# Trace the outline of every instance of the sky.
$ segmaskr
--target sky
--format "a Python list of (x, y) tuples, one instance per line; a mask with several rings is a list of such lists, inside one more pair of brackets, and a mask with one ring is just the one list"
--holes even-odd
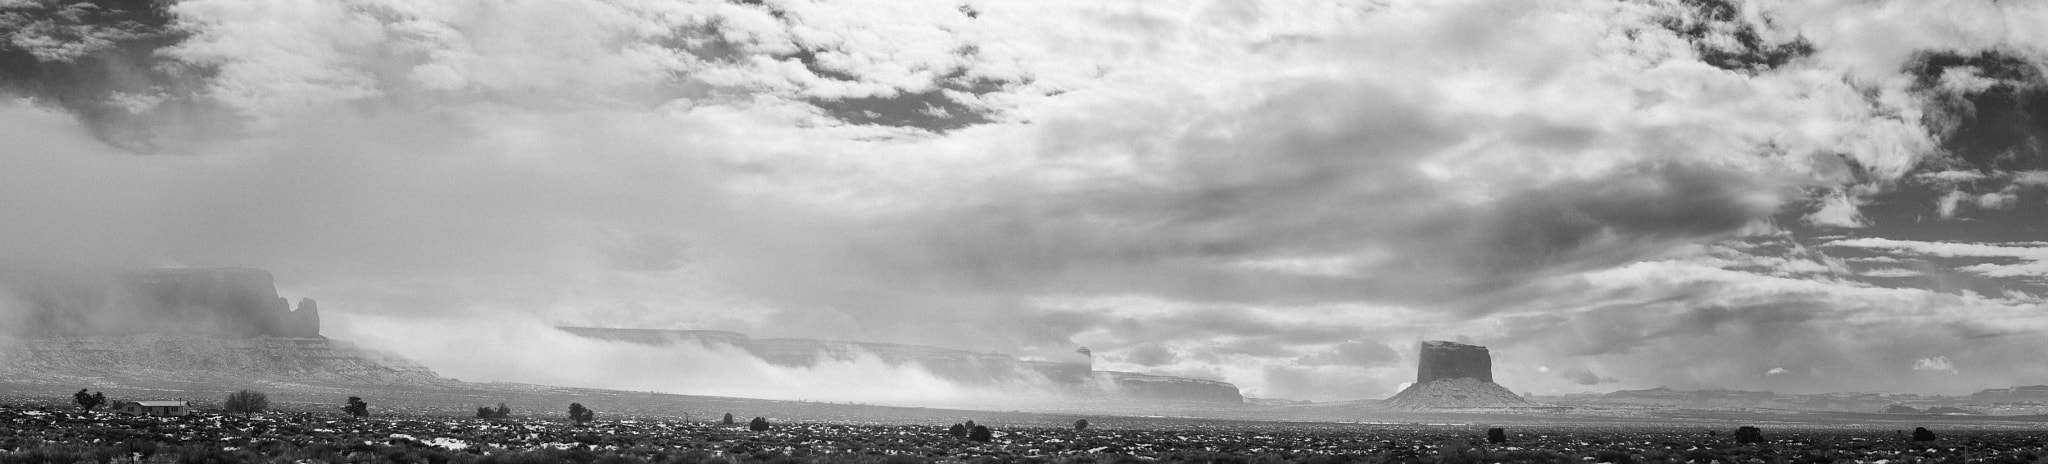
[[(0, 218), (0, 261), (13, 265), (265, 268), (285, 296), (319, 299), (328, 335), (398, 352), (465, 380), (545, 380), (546, 356), (480, 362), (484, 347), (557, 337), (507, 337), (547, 325), (732, 330), (751, 335), (910, 343), (1038, 357), (1089, 347), (1099, 368), (1230, 381), (1250, 396), (1324, 401), (1386, 397), (1412, 379), (1419, 340), (1463, 340), (1493, 349), (1496, 381), (1515, 391), (1546, 394), (1658, 387), (1963, 394), (1985, 388), (2048, 383), (2048, 189), (2048, 31), (2048, 3), (1953, 0), (1107, 1), (177, 0), (89, 3), (64, 0), (0, 0)], [(609, 380), (685, 393), (723, 391), (682, 378), (654, 385), (621, 372)]]

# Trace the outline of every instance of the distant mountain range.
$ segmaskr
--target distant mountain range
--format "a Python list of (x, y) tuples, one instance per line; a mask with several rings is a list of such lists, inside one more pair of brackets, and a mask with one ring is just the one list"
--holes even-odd
[(1659, 388), (1537, 397), (1532, 400), (1556, 405), (1586, 408), (1674, 408), (1693, 409), (1817, 411), (1883, 413), (1960, 413), (2002, 415), (2029, 415), (2048, 414), (2048, 386), (2021, 386), (1984, 390), (1969, 396), (1934, 396), (1906, 394), (1860, 392), (1797, 394), (1722, 389), (1682, 390)]

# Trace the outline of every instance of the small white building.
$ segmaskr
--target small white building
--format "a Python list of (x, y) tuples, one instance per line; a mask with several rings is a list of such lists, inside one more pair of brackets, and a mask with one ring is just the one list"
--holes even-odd
[(120, 413), (132, 415), (177, 416), (189, 415), (190, 410), (188, 402), (181, 400), (177, 401), (125, 401), (118, 403), (114, 410)]

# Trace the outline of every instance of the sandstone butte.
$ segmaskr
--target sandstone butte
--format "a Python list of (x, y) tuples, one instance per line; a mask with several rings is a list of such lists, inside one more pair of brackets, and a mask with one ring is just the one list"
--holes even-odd
[(1420, 344), (1417, 381), (1380, 405), (1387, 409), (1417, 410), (1457, 408), (1491, 408), (1528, 407), (1534, 405), (1508, 389), (1493, 382), (1490, 353), (1486, 347), (1445, 341), (1425, 341)]

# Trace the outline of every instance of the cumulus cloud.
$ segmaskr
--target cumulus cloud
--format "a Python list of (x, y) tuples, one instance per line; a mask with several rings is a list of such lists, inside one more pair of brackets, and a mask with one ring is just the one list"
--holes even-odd
[(1807, 222), (1820, 226), (1846, 228), (1857, 228), (1866, 227), (1868, 223), (1859, 210), (1857, 200), (1844, 193), (1837, 193), (1828, 196), (1822, 200), (1822, 206), (1803, 218)]
[(1944, 372), (1952, 374), (1958, 373), (1957, 369), (1949, 359), (1945, 356), (1934, 356), (1936, 357), (1922, 358), (1913, 362), (1912, 369), (1916, 371), (1923, 371)]

